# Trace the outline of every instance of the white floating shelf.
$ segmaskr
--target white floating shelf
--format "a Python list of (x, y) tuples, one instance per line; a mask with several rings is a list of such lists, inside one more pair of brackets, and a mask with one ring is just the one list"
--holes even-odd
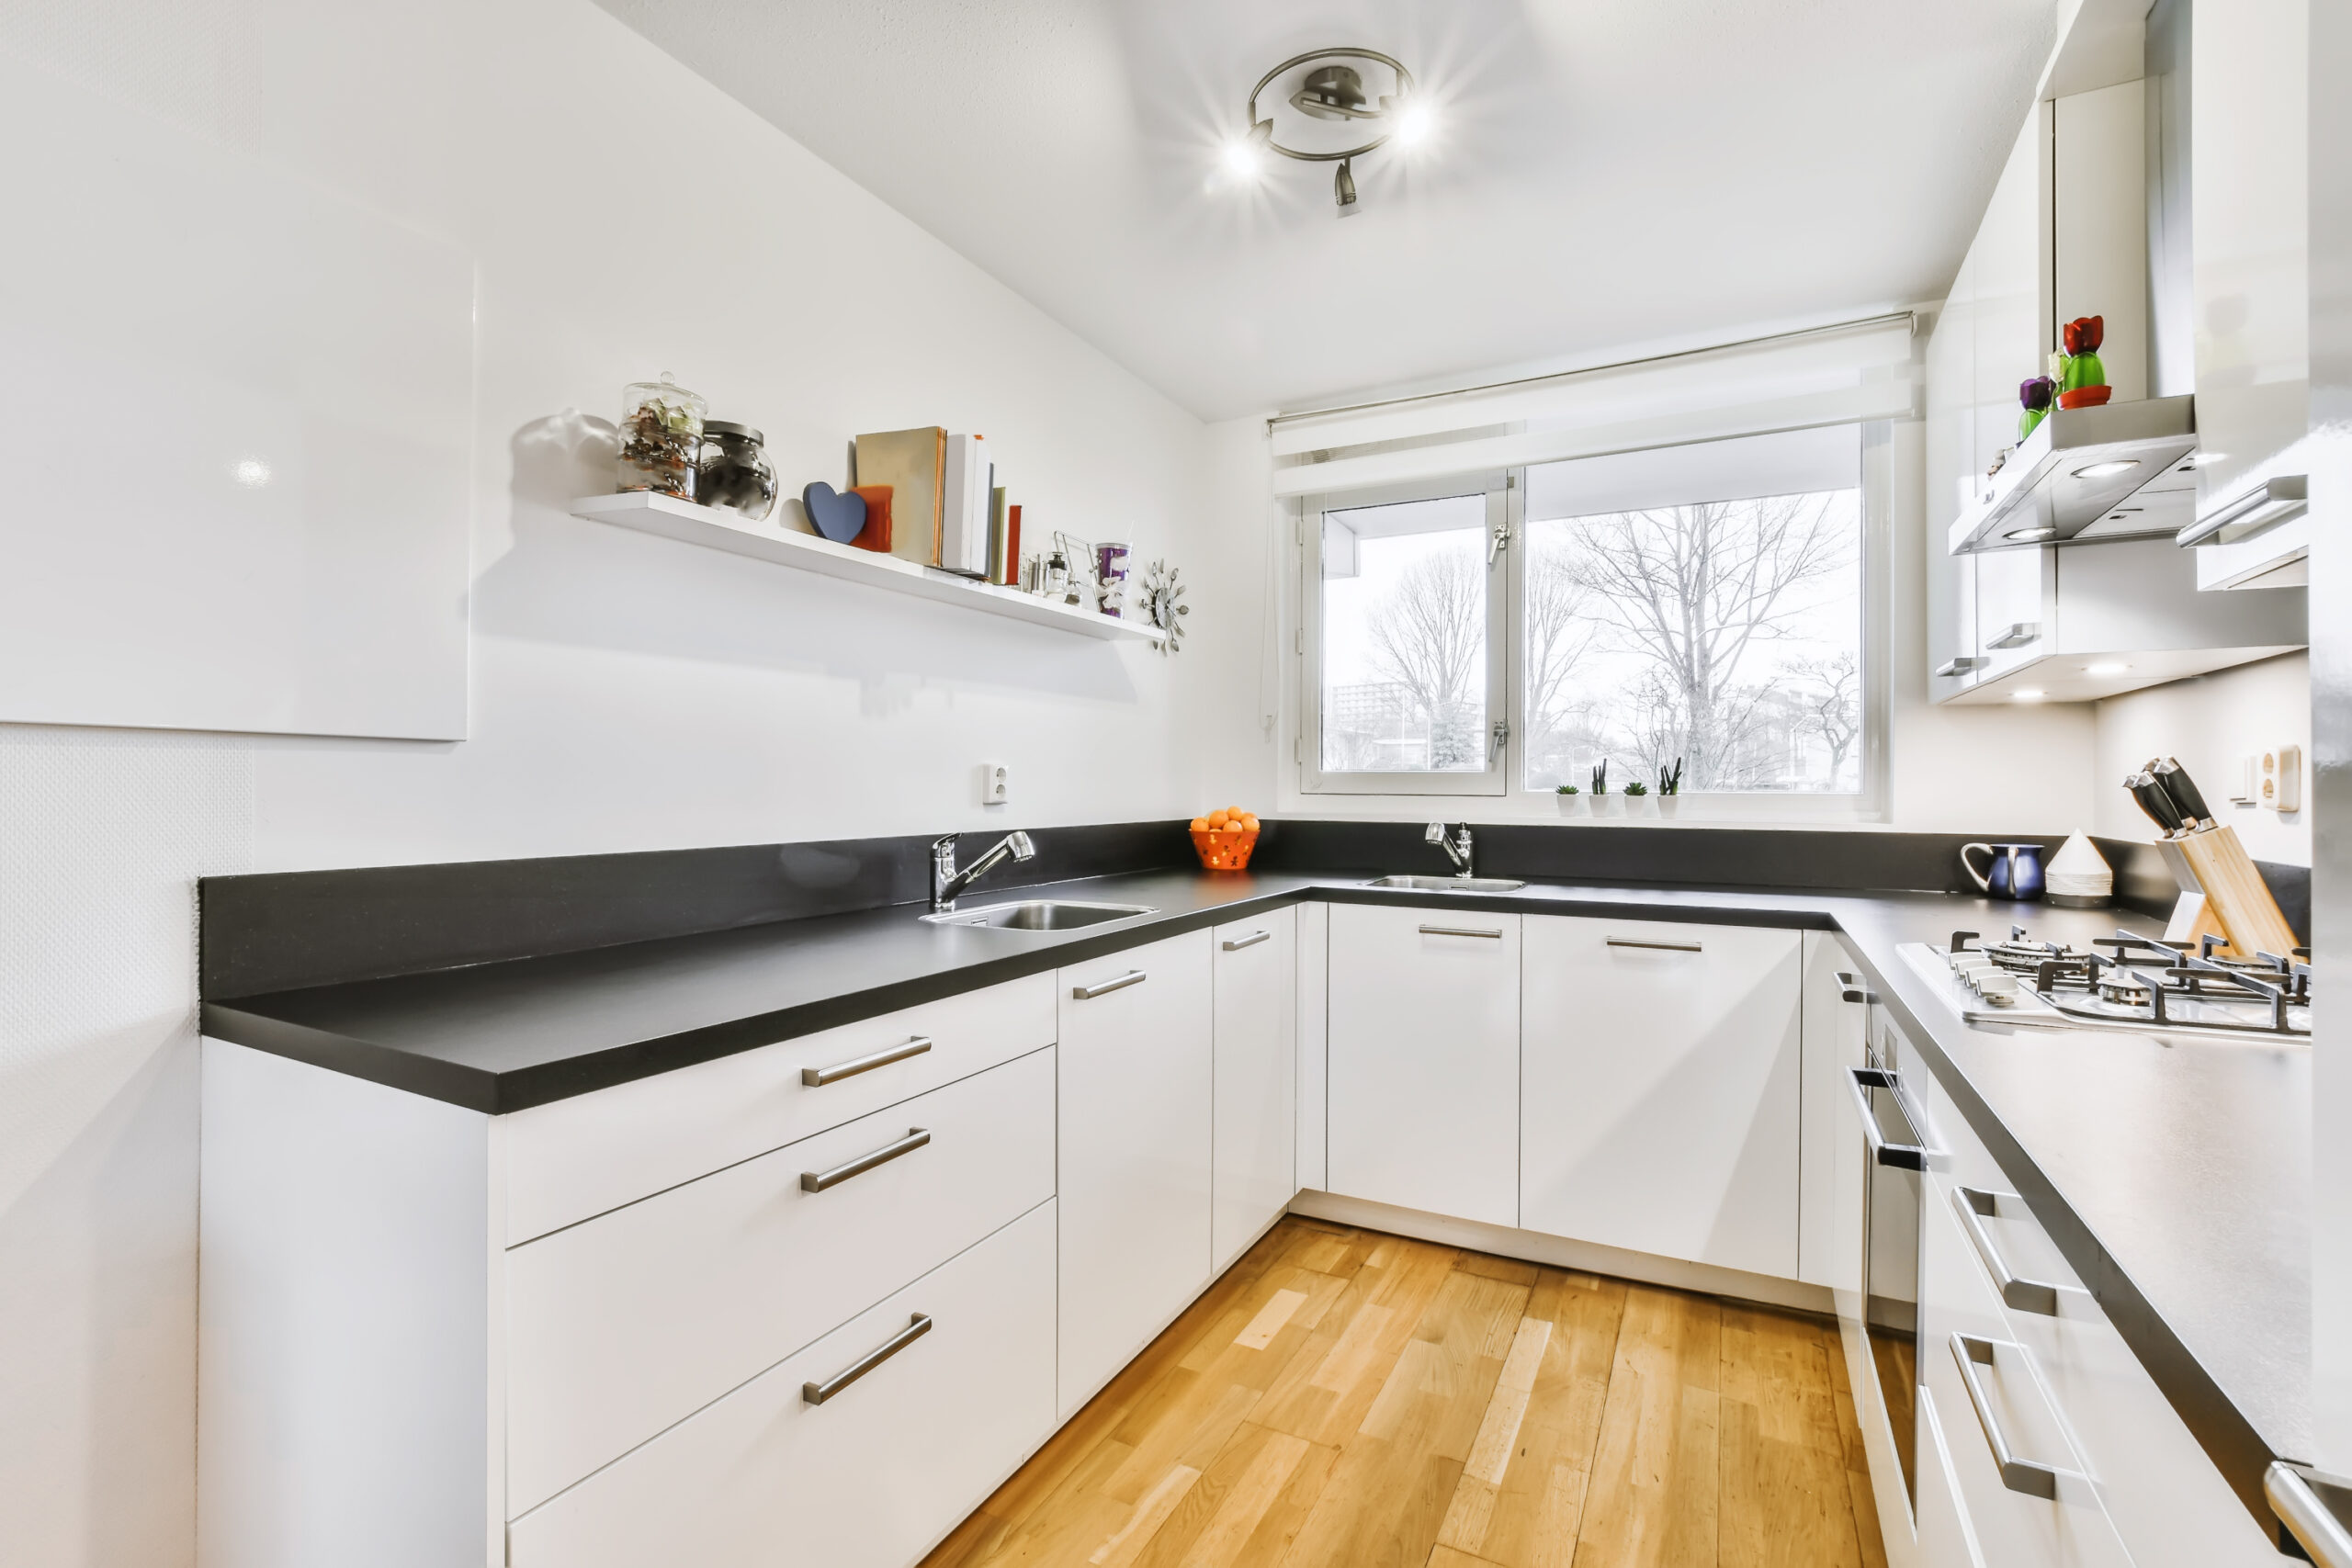
[(912, 562), (768, 525), (745, 522), (720, 511), (653, 492), (637, 491), (579, 498), (570, 504), (573, 515), (876, 587), (1108, 640), (1164, 641), (1167, 634), (1152, 626), (1047, 601), (1038, 596), (923, 568)]

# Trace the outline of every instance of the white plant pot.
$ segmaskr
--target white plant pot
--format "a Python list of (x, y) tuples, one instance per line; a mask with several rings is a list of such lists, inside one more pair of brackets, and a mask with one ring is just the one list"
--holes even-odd
[(1623, 797), (1611, 794), (1598, 794), (1591, 796), (1591, 815), (1597, 818), (1615, 817), (1622, 814)]
[(1581, 793), (1571, 795), (1555, 793), (1555, 799), (1560, 816), (1566, 818), (1584, 818), (1589, 814), (1589, 797)]
[(1681, 797), (1678, 795), (1661, 795), (1656, 797), (1656, 807), (1660, 817), (1669, 818), (1677, 817)]
[(1629, 818), (1653, 818), (1657, 815), (1656, 798), (1647, 795), (1627, 795), (1623, 797), (1625, 812)]

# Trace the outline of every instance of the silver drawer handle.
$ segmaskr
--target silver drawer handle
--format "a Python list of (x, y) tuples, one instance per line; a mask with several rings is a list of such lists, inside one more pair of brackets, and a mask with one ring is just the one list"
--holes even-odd
[(927, 1129), (911, 1128), (906, 1136), (870, 1153), (822, 1172), (804, 1171), (800, 1177), (800, 1187), (805, 1192), (818, 1193), (926, 1145), (932, 1141)]
[(2056, 1285), (2020, 1278), (2014, 1274), (2000, 1257), (1982, 1221), (1996, 1214), (2000, 1201), (2021, 1202), (2014, 1194), (2000, 1194), (1957, 1185), (1951, 1190), (1954, 1209), (1982, 1263), (1992, 1277), (2005, 1304), (2012, 1309), (2055, 1316), (2059, 1311)]
[(2050, 1466), (2016, 1457), (1997, 1424), (1976, 1371), (1976, 1365), (1993, 1366), (1996, 1348), (2005, 1348), (2023, 1356), (2023, 1347), (1954, 1331), (1951, 1337), (1951, 1351), (1974, 1412), (1991, 1450), (2003, 1484), (2010, 1490), (2052, 1501), (2056, 1500), (2058, 1471)]
[(1835, 973), (1834, 977), (1840, 987), (1840, 1000), (1849, 1003), (1868, 1004), (1875, 1001), (1876, 998), (1860, 977), (1851, 973), (1842, 971)]
[(1860, 1115), (1868, 1149), (1878, 1164), (1922, 1171), (1928, 1170), (1929, 1158), (1939, 1152), (1923, 1145), (1894, 1143), (1887, 1138), (1869, 1100), (1868, 1088), (1880, 1088), (1900, 1095), (1898, 1074), (1890, 1070), (1875, 1067), (1856, 1067), (1848, 1069), (1850, 1088)]
[(2333, 1511), (2307, 1479), (2283, 1461), (2273, 1461), (2266, 1471), (2264, 1484), (2266, 1497), (2281, 1524), (2320, 1568), (2352, 1568), (2352, 1529)]
[(1500, 940), (1503, 934), (1501, 931), (1430, 925), (1422, 923), (1418, 929), (1421, 934)]
[(824, 1382), (804, 1382), (803, 1402), (812, 1405), (821, 1405), (926, 1334), (933, 1328), (933, 1319), (927, 1314), (914, 1314), (907, 1326), (883, 1344)]
[(2018, 622), (2010, 625), (1996, 635), (1987, 640), (1986, 646), (1996, 649), (2007, 649), (2024, 646), (2041, 640), (2041, 627), (2038, 622)]
[(1986, 664), (1990, 661), (1975, 656), (1958, 656), (1945, 661), (1931, 671), (1935, 676), (1944, 678), (1954, 678), (1972, 671)]
[(1604, 938), (1605, 945), (1611, 947), (1695, 953), (1703, 953), (1702, 944), (1698, 942), (1683, 942), (1613, 937)]
[(1138, 969), (1091, 987), (1084, 986), (1073, 987), (1072, 995), (1075, 999), (1090, 999), (1144, 982), (1147, 977), (1146, 972)]
[(929, 1052), (933, 1049), (933, 1041), (928, 1036), (917, 1036), (899, 1045), (827, 1067), (802, 1069), (801, 1078), (805, 1087), (821, 1087)]
[(1227, 940), (1222, 942), (1222, 951), (1232, 952), (1245, 949), (1271, 940), (1271, 930), (1260, 930), (1241, 938)]

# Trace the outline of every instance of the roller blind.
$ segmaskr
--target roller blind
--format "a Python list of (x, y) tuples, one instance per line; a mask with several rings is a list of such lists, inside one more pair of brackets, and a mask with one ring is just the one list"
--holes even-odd
[(1917, 417), (1918, 381), (1911, 314), (1905, 312), (1822, 329), (1453, 392), (1276, 417), (1270, 423), (1277, 496), (1334, 492), (1417, 481), (1452, 474), (1866, 421)]

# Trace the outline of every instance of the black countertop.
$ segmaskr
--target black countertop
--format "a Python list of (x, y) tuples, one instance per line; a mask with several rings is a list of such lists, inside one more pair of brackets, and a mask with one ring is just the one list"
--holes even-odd
[[(2023, 1032), (1971, 1027), (1895, 952), (1898, 943), (2006, 929), (2017, 906), (1948, 894), (1730, 892), (1677, 886), (1534, 884), (1513, 895), (1472, 896), (1372, 890), (1360, 874), (1208, 874), (1183, 869), (967, 895), (965, 907), (1043, 896), (1149, 905), (1155, 914), (1073, 932), (1018, 932), (920, 921), (921, 906), (907, 905), (391, 978), (206, 1001), (203, 1032), (490, 1113), (512, 1111), (1103, 954), (1303, 898), (1809, 928), (1839, 931), (1960, 1109), (2241, 1495), (2264, 1518), (2259, 1475), (2271, 1458), (2305, 1459), (2309, 1450), (2310, 1056), (2307, 1046), (2168, 1045), (2137, 1035)], [(2128, 912), (2032, 909), (2036, 934), (2068, 942), (2155, 924)]]

